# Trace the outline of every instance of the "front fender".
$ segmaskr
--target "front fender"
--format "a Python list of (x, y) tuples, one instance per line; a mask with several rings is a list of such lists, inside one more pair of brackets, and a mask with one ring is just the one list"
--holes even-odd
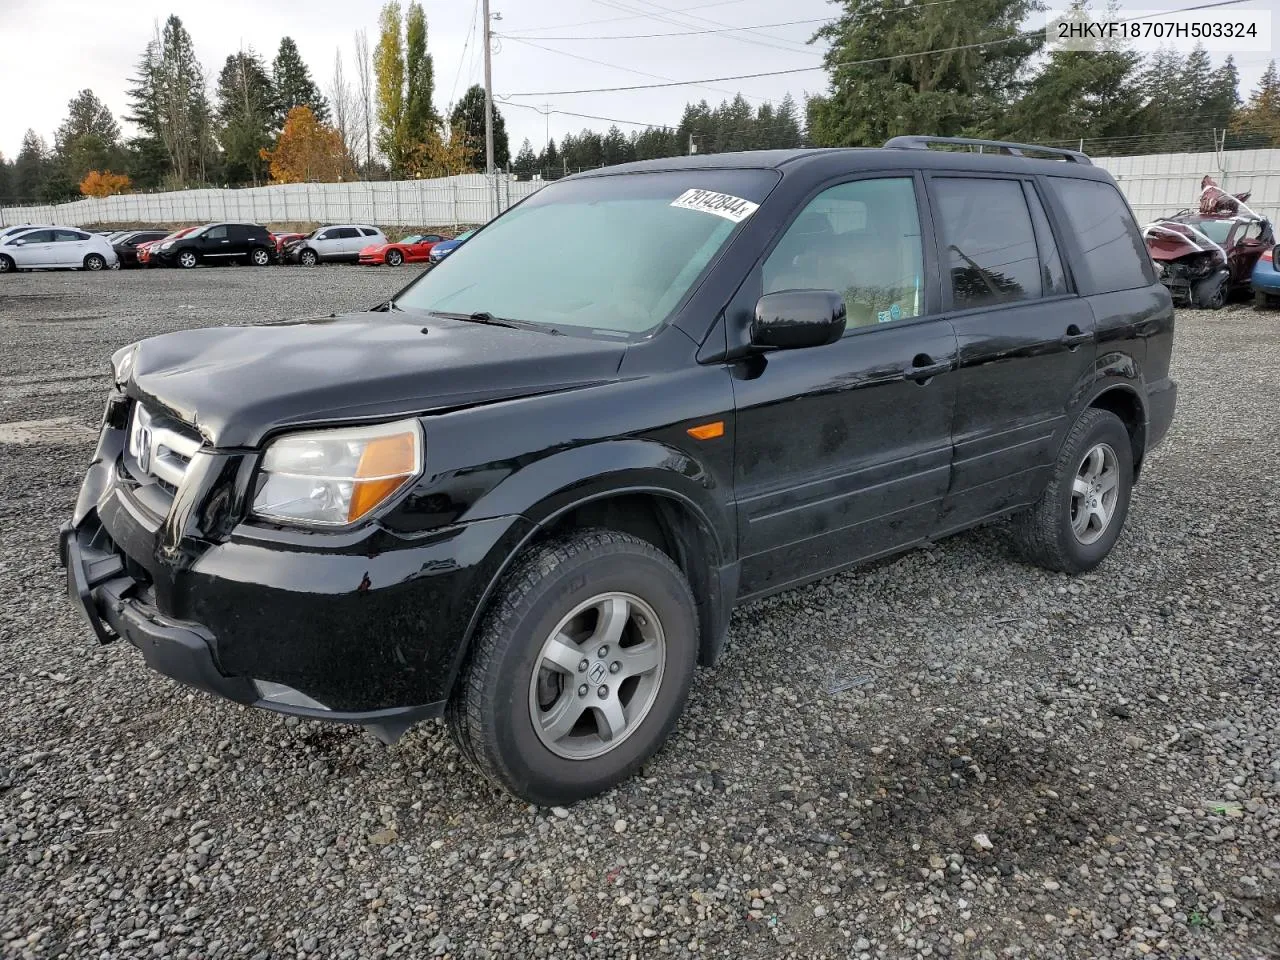
[(605, 496), (644, 492), (670, 497), (683, 502), (698, 518), (700, 523), (712, 534), (719, 557), (732, 553), (732, 526), (725, 507), (728, 491), (721, 490), (713, 474), (690, 454), (664, 442), (648, 439), (622, 439), (595, 443), (570, 449), (541, 459), (509, 475), (474, 503), (463, 519), (468, 520), (520, 514), (540, 526), (570, 508)]

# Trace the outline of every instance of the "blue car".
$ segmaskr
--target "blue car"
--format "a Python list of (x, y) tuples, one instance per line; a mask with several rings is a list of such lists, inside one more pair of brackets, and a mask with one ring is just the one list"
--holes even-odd
[(1256, 262), (1251, 275), (1251, 286), (1257, 307), (1264, 307), (1280, 305), (1280, 272), (1274, 258), (1274, 246), (1264, 251)]
[(475, 231), (471, 230), (463, 233), (455, 238), (437, 243), (432, 247), (428, 258), (431, 265), (437, 264), (473, 235)]

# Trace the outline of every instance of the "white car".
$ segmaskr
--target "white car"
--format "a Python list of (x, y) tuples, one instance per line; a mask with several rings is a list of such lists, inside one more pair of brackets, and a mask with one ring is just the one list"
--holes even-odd
[(0, 239), (0, 274), (26, 269), (82, 269), (95, 272), (118, 266), (118, 257), (106, 237), (70, 227), (56, 226), (21, 230)]
[(382, 245), (388, 243), (385, 235), (375, 227), (364, 224), (331, 225), (317, 229), (309, 237), (290, 242), (282, 252), (284, 260), (312, 267), (321, 262), (357, 262), (362, 248), (371, 245)]

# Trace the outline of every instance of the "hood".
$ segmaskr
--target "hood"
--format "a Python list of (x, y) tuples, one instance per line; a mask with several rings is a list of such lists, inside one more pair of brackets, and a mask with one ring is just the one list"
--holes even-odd
[(319, 423), (404, 416), (592, 385), (615, 379), (626, 344), (445, 319), (407, 312), (368, 312), (278, 324), (197, 329), (166, 334), (138, 343), (127, 390), (132, 397), (167, 408), (198, 429), (208, 442), (221, 447), (256, 446), (264, 435), (282, 428)]
[(1174, 221), (1164, 220), (1151, 224), (1144, 230), (1144, 239), (1150, 256), (1156, 261), (1169, 261), (1176, 260), (1188, 255), (1208, 253), (1215, 258), (1220, 258), (1222, 254), (1220, 249), (1204, 237), (1192, 226)]

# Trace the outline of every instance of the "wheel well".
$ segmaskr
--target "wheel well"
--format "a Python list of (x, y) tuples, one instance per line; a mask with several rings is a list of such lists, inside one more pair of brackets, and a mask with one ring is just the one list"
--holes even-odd
[(1101, 394), (1090, 403), (1090, 407), (1106, 410), (1116, 415), (1124, 424), (1129, 434), (1133, 456), (1135, 479), (1140, 468), (1145, 451), (1146, 437), (1146, 419), (1141, 400), (1133, 391), (1122, 388), (1113, 388)]
[(630, 493), (590, 501), (568, 511), (555, 519), (545, 530), (545, 535), (555, 535), (578, 529), (605, 528), (627, 533), (651, 544), (673, 560), (688, 580), (697, 605), (700, 630), (700, 660), (705, 663), (709, 662), (716, 638), (713, 634), (725, 625), (717, 623), (712, 568), (720, 562), (718, 551), (711, 534), (691, 509), (680, 500), (656, 494)]

